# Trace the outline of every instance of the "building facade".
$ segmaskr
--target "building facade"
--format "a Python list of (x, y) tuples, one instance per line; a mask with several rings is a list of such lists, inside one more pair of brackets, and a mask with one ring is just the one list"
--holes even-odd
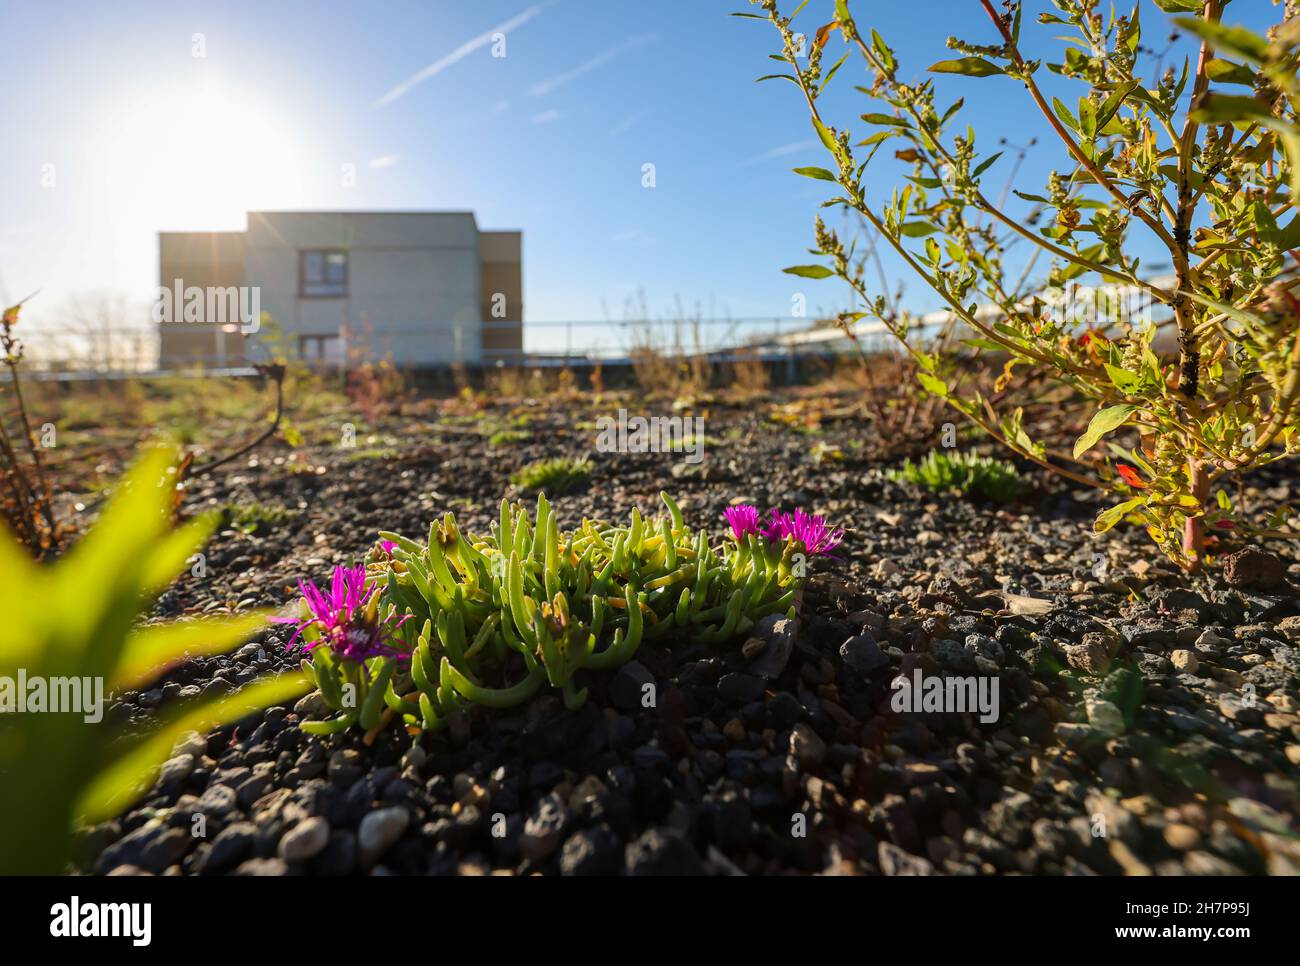
[(159, 287), (166, 291), (169, 311), (159, 313), (161, 368), (236, 366), (268, 357), (255, 343), (261, 340), (309, 362), (328, 364), (384, 360), (405, 368), (512, 361), (522, 353), (522, 234), (517, 231), (480, 231), (471, 212), (251, 212), (244, 232), (166, 232), (159, 235)]

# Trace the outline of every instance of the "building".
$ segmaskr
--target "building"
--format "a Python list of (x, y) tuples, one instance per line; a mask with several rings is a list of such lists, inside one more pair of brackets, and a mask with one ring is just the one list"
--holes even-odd
[(320, 212), (249, 212), (244, 232), (164, 232), (159, 235), (159, 299), (168, 303), (166, 311), (154, 313), (160, 324), (160, 367), (239, 365), (268, 357), (254, 342), (276, 340), (287, 353), (312, 362), (377, 361), (390, 358), (403, 368), (518, 359), (522, 351), (522, 234), (517, 231), (480, 231), (472, 212)]

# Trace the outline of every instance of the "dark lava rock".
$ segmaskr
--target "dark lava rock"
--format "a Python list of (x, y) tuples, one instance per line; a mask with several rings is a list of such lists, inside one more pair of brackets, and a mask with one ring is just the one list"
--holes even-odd
[(845, 665), (858, 674), (865, 676), (889, 664), (889, 658), (883, 653), (874, 637), (869, 633), (865, 632), (846, 641), (839, 649), (839, 654)]
[(934, 870), (932, 863), (928, 860), (910, 853), (889, 842), (881, 841), (878, 847), (878, 861), (882, 872), (889, 876), (928, 876), (933, 874)]
[(288, 864), (281, 858), (256, 858), (245, 861), (232, 873), (237, 876), (283, 876), (288, 874), (289, 870)]
[(324, 851), (317, 861), (317, 871), (323, 875), (340, 876), (350, 874), (356, 866), (358, 855), (357, 840), (355, 834), (347, 830), (334, 830)]
[(520, 853), (527, 859), (538, 861), (546, 858), (559, 848), (570, 819), (568, 808), (558, 794), (550, 794), (541, 799), (536, 808), (526, 821), (519, 842)]
[(717, 689), (719, 697), (726, 702), (734, 704), (743, 704), (758, 700), (764, 692), (765, 686), (762, 678), (749, 674), (738, 672), (732, 672), (721, 677), (718, 682)]
[(771, 719), (773, 724), (779, 728), (787, 728), (799, 721), (804, 716), (804, 709), (798, 698), (788, 692), (782, 691), (774, 694), (769, 698), (766, 704), (766, 712)]
[(750, 671), (768, 679), (778, 678), (788, 663), (797, 635), (797, 621), (778, 615), (770, 615), (761, 620), (756, 628), (756, 638), (766, 641), (766, 646), (750, 664)]
[(222, 874), (242, 862), (251, 854), (257, 834), (256, 826), (248, 822), (239, 822), (228, 826), (219, 833), (199, 863), (197, 870), (200, 874)]
[(236, 791), (228, 785), (220, 784), (211, 784), (199, 799), (198, 810), (207, 814), (221, 818), (237, 808), (238, 801)]
[(194, 839), (184, 830), (150, 823), (142, 826), (110, 846), (101, 855), (97, 867), (101, 874), (123, 865), (132, 865), (152, 873), (160, 873), (178, 861), (194, 843)]
[(675, 834), (652, 827), (625, 848), (625, 861), (628, 874), (641, 876), (674, 875), (704, 875), (707, 871), (701, 858), (691, 844)]
[(603, 824), (574, 832), (565, 843), (560, 856), (560, 874), (573, 876), (592, 875), (609, 875), (618, 873), (622, 855), (622, 842), (608, 825)]
[(640, 710), (643, 706), (643, 698), (646, 693), (646, 685), (655, 686), (655, 676), (640, 662), (633, 660), (621, 666), (614, 674), (609, 685), (609, 698), (615, 706), (625, 711)]

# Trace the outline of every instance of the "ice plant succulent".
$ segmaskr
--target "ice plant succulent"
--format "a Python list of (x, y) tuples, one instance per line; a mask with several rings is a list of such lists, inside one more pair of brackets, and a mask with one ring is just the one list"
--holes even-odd
[[(1000, 503), (1009, 502), (1021, 494), (1025, 487), (1014, 465), (969, 451), (962, 453), (952, 453), (936, 448), (915, 463), (907, 458), (901, 469), (885, 471), (888, 477), (895, 480), (903, 480), (920, 485), (936, 493), (956, 491), (968, 496)], [(1130, 468), (1121, 466), (1120, 472)]]
[(742, 541), (746, 534), (760, 534), (759, 513), (755, 506), (747, 504), (742, 504), (725, 509), (724, 515), (731, 527), (734, 538), (738, 541)]
[(381, 602), (379, 580), (370, 576), (364, 564), (355, 567), (337, 566), (326, 594), (308, 579), (300, 580), (300, 617), (272, 617), (272, 622), (296, 625), (288, 646), (291, 650), (301, 639), (304, 672), (316, 684), (326, 705), (340, 713), (330, 721), (308, 721), (302, 727), (310, 733), (333, 733), (358, 723), (368, 731), (378, 727), (391, 678), (409, 663), (414, 643), (403, 635), (403, 626), (410, 617)]
[(790, 539), (802, 544), (805, 554), (815, 556), (831, 556), (831, 552), (842, 540), (844, 533), (842, 529), (830, 530), (822, 516), (809, 514), (800, 508), (789, 513), (773, 508), (769, 511), (769, 519), (766, 525), (761, 524), (759, 511), (754, 505), (742, 504), (726, 509), (724, 514), (732, 529), (733, 536), (737, 542), (743, 542), (748, 534), (762, 537), (770, 543), (781, 544)]
[(822, 515), (810, 515), (802, 509), (796, 509), (790, 514), (771, 509), (770, 522), (764, 532), (765, 539), (778, 542), (791, 539), (801, 544), (808, 555), (817, 556), (830, 556), (832, 551), (842, 541), (844, 533), (842, 529), (829, 530)]
[[(424, 542), (383, 531), (378, 538), (393, 544), (390, 554), (374, 552), (350, 579), (369, 582), (364, 601), (368, 629), (390, 626), (393, 650), (409, 657), (409, 668), (387, 653), (356, 661), (341, 660), (325, 642), (311, 649), (303, 664), (338, 717), (304, 724), (306, 730), (324, 734), (357, 724), (370, 732), (395, 718), (413, 731), (442, 729), (451, 713), (477, 705), (501, 708), (520, 704), (545, 687), (555, 688), (571, 710), (586, 701), (591, 674), (614, 669), (631, 659), (644, 639), (725, 644), (748, 632), (764, 616), (793, 613), (804, 579), (795, 563), (798, 541), (769, 542), (760, 535), (757, 509), (737, 507), (728, 516), (735, 539), (711, 545), (708, 532), (688, 527), (672, 498), (661, 493), (666, 513), (648, 519), (634, 509), (627, 524), (613, 525), (586, 519), (574, 530), (561, 530), (546, 496), (539, 494), (535, 516), (505, 500), (489, 534), (462, 533), (450, 512), (432, 524)], [(811, 520), (801, 517), (801, 532), (821, 551), (835, 544)], [(304, 615), (304, 635), (320, 634), (321, 625)]]
[(308, 652), (321, 645), (328, 645), (341, 659), (360, 662), (375, 657), (403, 657), (406, 652), (399, 646), (394, 646), (392, 635), (408, 618), (390, 614), (381, 620), (378, 616), (377, 584), (366, 587), (367, 572), (365, 566), (349, 567), (339, 565), (335, 569), (327, 596), (311, 580), (299, 580), (302, 617), (273, 617), (271, 622), (295, 624), (295, 631), (287, 645), (291, 650), (302, 637), (301, 650)]

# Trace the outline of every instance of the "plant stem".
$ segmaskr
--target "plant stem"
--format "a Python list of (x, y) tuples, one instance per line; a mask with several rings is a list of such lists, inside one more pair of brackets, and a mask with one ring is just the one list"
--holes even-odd
[[(1196, 398), (1199, 389), (1200, 348), (1196, 333), (1196, 306), (1182, 292), (1193, 287), (1195, 282), (1189, 260), (1192, 221), (1198, 199), (1191, 189), (1190, 178), (1198, 126), (1189, 108), (1178, 145), (1178, 197), (1177, 220), (1174, 232), (1174, 244), (1171, 248), (1178, 283), (1179, 295), (1174, 307), (1179, 337), (1179, 389), (1189, 399)], [(1200, 45), (1191, 101), (1192, 108), (1198, 104), (1208, 89), (1207, 65), (1213, 53), (1208, 40)], [(1220, 0), (1209, 0), (1204, 11), (1205, 22), (1217, 22), (1220, 12)]]
[(1188, 469), (1191, 494), (1200, 502), (1202, 513), (1187, 516), (1184, 525), (1183, 552), (1188, 562), (1185, 566), (1189, 573), (1197, 573), (1201, 570), (1204, 560), (1204, 545), (1205, 539), (1203, 509), (1209, 494), (1209, 477), (1204, 470), (1204, 463), (1194, 456), (1189, 459)]
[[(1038, 248), (1110, 280), (1137, 285), (1165, 304), (1172, 304), (1175, 296), (1146, 280), (1125, 274), (1085, 258), (1040, 236), (1003, 212), (986, 198), (983, 192), (976, 189), (974, 200), (977, 206), (1015, 233), (1031, 242)], [(955, 163), (951, 154), (938, 139), (927, 132), (922, 117), (913, 105), (908, 105), (906, 109), (916, 122), (922, 135), (949, 164)], [(853, 38), (865, 59), (882, 75), (886, 72), (854, 28)], [(1126, 202), (1122, 193), (1117, 193), (1118, 197)], [(1049, 120), (1056, 121), (1049, 113)]]
[(37, 480), (40, 490), (38, 505), (48, 527), (51, 546), (57, 547), (58, 539), (58, 528), (53, 514), (52, 496), (39, 453), (39, 449), (34, 442), (24, 398), (22, 393), (17, 366), (10, 361), (9, 367), (11, 373), (12, 383), (25, 436), (36, 473)]
[[(1127, 209), (1131, 210), (1145, 224), (1172, 250), (1176, 247), (1173, 239), (1158, 219), (1139, 207), (1130, 207), (1128, 198), (1082, 149), (1057, 118), (1030, 74), (1025, 70), (1023, 82), (1041, 112), (1075, 159), (1089, 174), (1096, 183)], [(1006, 45), (1007, 53), (1018, 68), (1024, 69), (1026, 66), (1006, 25), (988, 0), (980, 0), (983, 7), (998, 29)]]

